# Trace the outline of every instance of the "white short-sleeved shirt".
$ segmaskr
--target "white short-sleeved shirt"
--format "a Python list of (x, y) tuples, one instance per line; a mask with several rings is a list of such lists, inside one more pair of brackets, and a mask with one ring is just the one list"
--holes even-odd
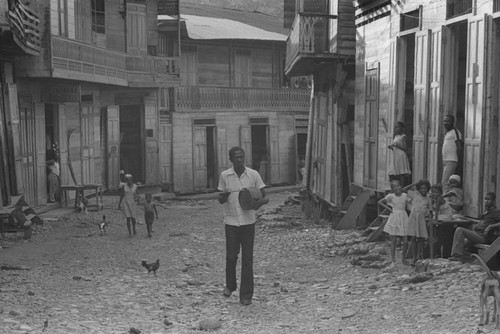
[(243, 173), (239, 178), (233, 168), (223, 171), (220, 176), (219, 181), (218, 190), (224, 192), (231, 192), (227, 201), (223, 204), (224, 216), (224, 224), (236, 226), (247, 225), (255, 223), (255, 210), (243, 210), (240, 206), (238, 197), (240, 189), (252, 187), (260, 189), (266, 187), (259, 173), (251, 168), (246, 167)]
[[(445, 135), (442, 148), (442, 155), (443, 161), (458, 161), (457, 151), (457, 147), (455, 142), (457, 139), (456, 132), (455, 134), (455, 129), (451, 129), (453, 130), (448, 131)], [(460, 131), (459, 133), (457, 129), (457, 131), (461, 137)]]

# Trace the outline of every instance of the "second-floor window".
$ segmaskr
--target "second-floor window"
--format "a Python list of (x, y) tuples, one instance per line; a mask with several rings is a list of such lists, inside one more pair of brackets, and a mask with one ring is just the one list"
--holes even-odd
[(105, 33), (105, 1), (103, 0), (91, 0), (92, 8), (91, 6), (92, 16), (92, 31), (96, 32), (97, 33)]
[(57, 7), (58, 13), (58, 32), (59, 36), (67, 36), (67, 5), (66, 0), (58, 0), (58, 9)]

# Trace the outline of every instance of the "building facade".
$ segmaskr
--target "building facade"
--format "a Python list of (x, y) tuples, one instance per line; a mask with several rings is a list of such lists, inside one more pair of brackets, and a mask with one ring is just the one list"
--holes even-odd
[[(135, 180), (144, 184), (160, 184), (164, 181), (160, 173), (160, 92), (180, 83), (179, 53), (169, 56), (159, 53), (160, 43), (157, 30), (158, 2), (150, 0), (140, 1), (100, 0), (33, 1), (33, 11), (39, 13), (41, 44), (40, 56), (15, 56), (15, 81), (16, 85), (18, 118), (20, 145), (14, 148), (14, 162), (20, 179), (23, 183), (23, 192), (28, 203), (33, 206), (44, 205), (47, 201), (46, 176), (46, 151), (53, 145), (57, 145), (60, 157), (61, 181), (62, 185), (83, 184), (103, 184), (107, 189), (118, 185), (120, 168), (133, 175)], [(178, 15), (178, 1), (174, 2), (167, 9), (173, 9), (172, 15)]]
[(354, 65), (355, 43), (354, 8), (351, 1), (285, 0), (285, 24), (290, 30), (287, 42), (286, 68), (285, 72), (288, 76), (309, 75), (313, 77), (313, 91), (309, 119), (308, 140), (306, 162), (306, 185), (309, 195), (309, 199), (313, 206), (317, 216), (325, 216), (328, 210), (341, 204), (349, 193), (350, 185), (353, 181), (354, 117)]
[(447, 0), (443, 1), (409, 1), (394, 3), (390, 1), (365, 1), (357, 0), (356, 4), (356, 99), (354, 177), (356, 183), (378, 191), (389, 189), (387, 170), (390, 162), (387, 146), (392, 140), (394, 124), (398, 121), (404, 122), (411, 145), (410, 156), (413, 182), (424, 177), (432, 183), (440, 182), (442, 174), (441, 148), (444, 135), (443, 121), (445, 114), (455, 115), (455, 125), (462, 134), (465, 144), (463, 167), (464, 215), (478, 217), (482, 211), (483, 194), (489, 191), (500, 192), (498, 177), (499, 155), (498, 117), (499, 105), (499, 40), (497, 32), (499, 27), (500, 1)]
[[(231, 167), (227, 151), (233, 146), (241, 146), (246, 151), (246, 165), (259, 171), (267, 185), (294, 184), (298, 181), (298, 163), (300, 155), (305, 155), (306, 134), (310, 95), (308, 89), (295, 89), (288, 84), (283, 72), (285, 60), (285, 36), (279, 22), (263, 14), (230, 10), (216, 7), (191, 4), (181, 8), (181, 81), (179, 86), (172, 89), (165, 99), (169, 101), (165, 109), (165, 125), (172, 135), (164, 139), (165, 147), (171, 147), (170, 175), (174, 190), (179, 193), (216, 191), (220, 171)], [(168, 31), (170, 17), (159, 17), (160, 30)]]

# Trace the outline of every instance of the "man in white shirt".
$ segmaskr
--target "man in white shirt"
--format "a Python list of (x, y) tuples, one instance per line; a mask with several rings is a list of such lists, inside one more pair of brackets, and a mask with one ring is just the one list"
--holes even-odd
[[(241, 247), (242, 256), (241, 265), (241, 278), (239, 295), (241, 304), (246, 305), (251, 305), (254, 289), (253, 264), (253, 251), (255, 231), (255, 211), (263, 205), (269, 202), (264, 190), (265, 185), (262, 180), (258, 172), (245, 166), (245, 153), (243, 149), (239, 147), (234, 147), (229, 150), (229, 158), (233, 165), (233, 167), (222, 172), (219, 179), (218, 190), (223, 192), (219, 194), (219, 202), (223, 205), (226, 242), (226, 286), (223, 293), (224, 297), (230, 297), (232, 293), (237, 288), (236, 275), (236, 267), (238, 255)], [(239, 192), (244, 188), (256, 188), (261, 190), (262, 198), (251, 205), (249, 210), (242, 209), (239, 202)]]
[(443, 191), (446, 192), (449, 187), (448, 183), (449, 177), (455, 173), (457, 168), (458, 163), (457, 144), (456, 146), (457, 134), (461, 139), (461, 134), (454, 126), (454, 116), (449, 114), (445, 116), (443, 123), (446, 131), (447, 131), (444, 137), (442, 149), (443, 169), (442, 179), (442, 183)]

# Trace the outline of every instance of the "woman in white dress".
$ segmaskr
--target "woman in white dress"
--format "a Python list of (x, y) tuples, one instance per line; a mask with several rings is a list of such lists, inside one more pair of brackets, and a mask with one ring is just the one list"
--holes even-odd
[(407, 153), (407, 138), (404, 132), (405, 128), (404, 124), (401, 122), (397, 122), (394, 131), (395, 135), (394, 136), (393, 141), (388, 147), (393, 153), (393, 161), (392, 166), (389, 166), (389, 175), (390, 181), (395, 180), (399, 180), (402, 187), (404, 187), (412, 181), (410, 180), (411, 170), (410, 165)]

